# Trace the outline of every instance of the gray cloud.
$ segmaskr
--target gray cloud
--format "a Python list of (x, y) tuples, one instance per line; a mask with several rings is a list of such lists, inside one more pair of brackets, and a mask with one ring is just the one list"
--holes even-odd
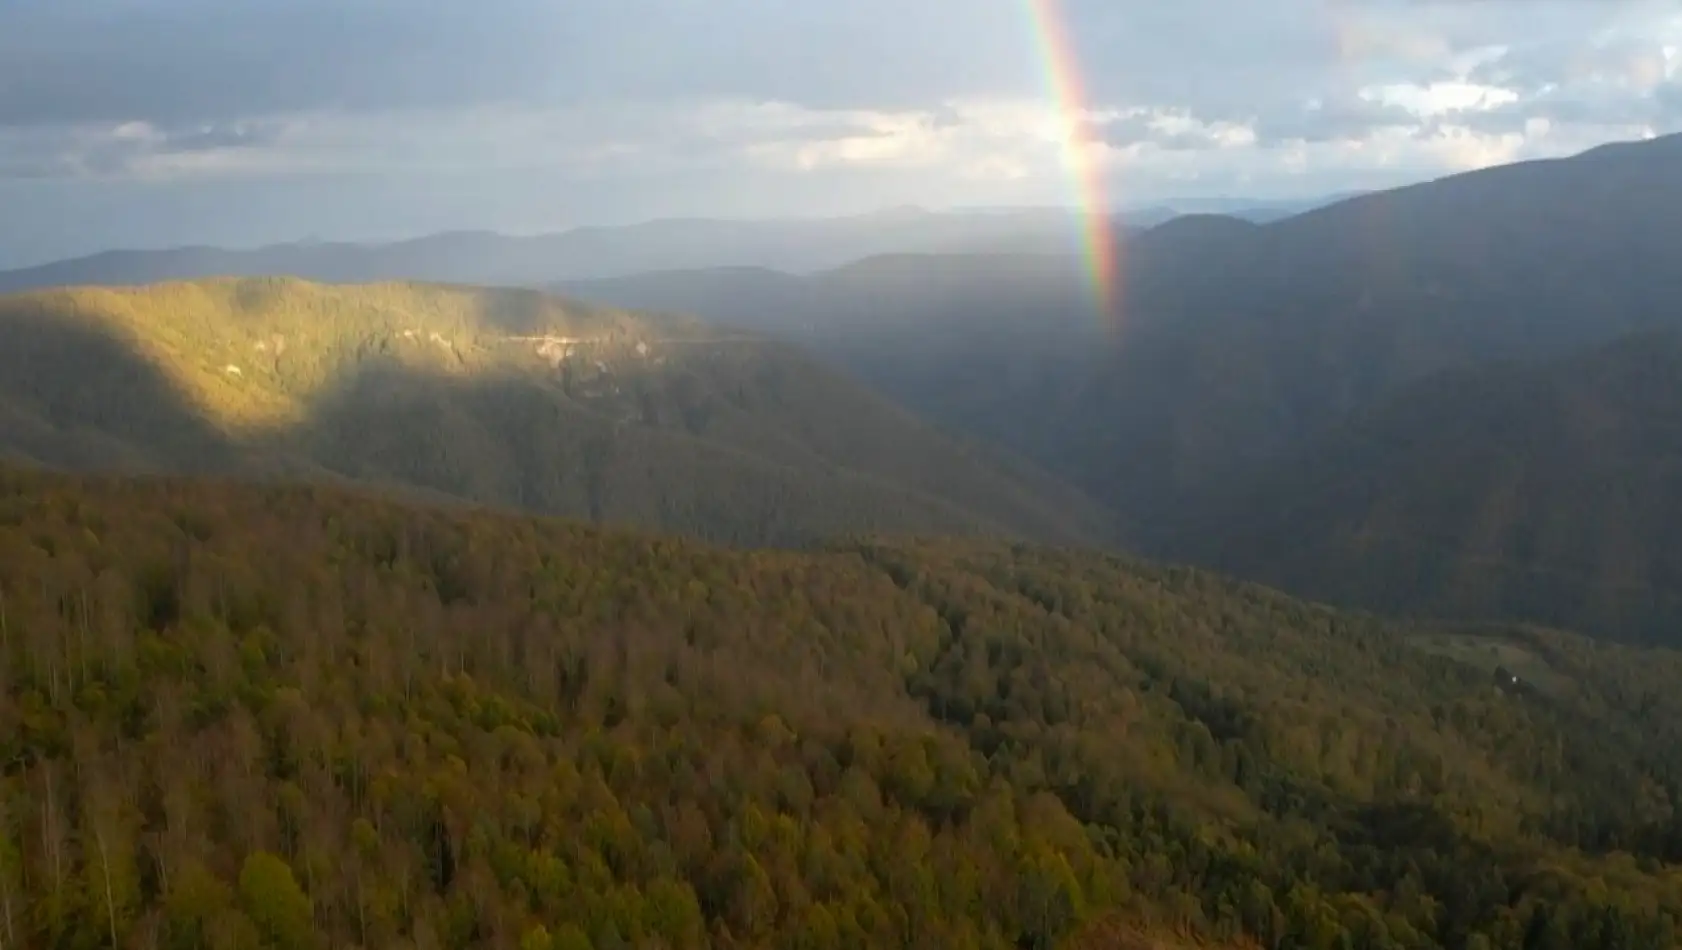
[(38, 178), (53, 177), (104, 177), (122, 175), (142, 170), (146, 161), (208, 153), (260, 148), (276, 142), (282, 130), (279, 124), (262, 120), (221, 123), (202, 123), (194, 126), (160, 127), (145, 123), (124, 123), (108, 129), (17, 127), (0, 127), (0, 177)]
[(70, 4), (27, 0), (0, 8), (0, 124), (112, 121), (198, 122), (315, 108), (393, 108), (475, 101), (537, 79), (538, 55), (554, 38), (548, 30), (500, 32), (494, 25), (511, 25), (540, 9), (535, 3), (412, 4), (375, 0), (284, 0), (159, 0), (153, 3), (95, 0)]
[(1674, 80), (1661, 85), (1655, 90), (1654, 99), (1660, 110), (1661, 120), (1667, 123), (1667, 127), (1672, 129), (1682, 126), (1682, 80)]
[[(1042, 90), (1051, 63), (1035, 35), (1024, 0), (809, 0), (332, 0), (13, 0), (0, 6), (0, 124), (111, 121), (193, 122), (326, 109), (360, 112), (514, 102), (550, 105), (620, 100), (724, 97), (773, 98), (819, 107), (921, 107), (955, 96), (1031, 94)], [(1419, 14), (1396, 5), (1318, 0), (1060, 0), (1088, 92), (1100, 102), (1179, 104), (1211, 118), (1241, 118), (1260, 101), (1299, 100), (1331, 77), (1385, 72), (1406, 58), (1367, 50), (1351, 64), (1345, 46), (1355, 23), (1377, 37), (1416, 28)], [(1502, 34), (1504, 16), (1453, 14), (1430, 26), (1452, 50)], [(1575, 14), (1561, 19), (1566, 34), (1589, 21)]]
[(510, 102), (573, 103), (615, 99), (729, 96), (771, 97), (824, 105), (901, 104), (962, 91), (1022, 89), (1032, 84), (1019, 9), (1010, 4), (978, 9), (970, 0), (930, 0), (908, 5), (886, 0), (772, 5), (760, 0), (399, 0), (81, 0), (75, 3), (23, 0), (0, 6), (0, 124), (125, 120), (192, 121), (322, 109), (368, 111)]
[[(1042, 91), (1050, 64), (1035, 38), (1023, 0), (809, 0), (475, 0), (17, 0), (0, 4), (0, 125), (144, 120), (167, 126), (326, 110), (360, 113), (516, 104), (549, 107), (607, 102), (718, 98), (775, 99), (824, 108), (929, 108), (957, 96), (1031, 95)], [(1352, 82), (1447, 76), (1444, 57), (1491, 43), (1522, 41), (1503, 66), (1533, 82), (1557, 66), (1555, 49), (1575, 50), (1593, 27), (1634, 3), (1573, 0), (1175, 0), (1061, 0), (1088, 93), (1098, 104), (1159, 105), (1189, 109), (1204, 119), (1238, 121), (1336, 95)]]
[(1542, 95), (1482, 110), (1454, 110), (1436, 119), (1432, 125), (1456, 125), (1484, 134), (1499, 135), (1523, 133), (1534, 121), (1543, 120), (1552, 125), (1629, 128), (1634, 127), (1650, 127), (1659, 132), (1674, 130), (1678, 119), (1675, 106), (1666, 102), (1668, 95), (1662, 90), (1648, 97), (1606, 96), (1596, 98), (1589, 92)]
[(1470, 77), (1475, 80), (1533, 93), (1557, 85), (1609, 79), (1625, 80), (1637, 83), (1655, 81), (1665, 68), (1663, 44), (1653, 37), (1626, 34), (1591, 43), (1561, 39), (1515, 47), (1474, 69)]
[(1215, 130), (1197, 121), (1195, 117), (1186, 112), (1176, 112), (1165, 115), (1143, 113), (1126, 115), (1090, 129), (1088, 134), (1117, 149), (1148, 144), (1161, 151), (1176, 152), (1193, 151), (1218, 147), (1222, 142)]
[[(0, 179), (6, 203), (65, 221), (66, 236), (130, 233), (123, 208), (147, 207), (150, 218), (228, 227), (206, 204), (250, 190), (236, 223), (256, 238), (289, 236), (308, 219), (327, 231), (361, 220), (482, 227), (526, 226), (529, 213), (554, 225), (664, 213), (805, 213), (912, 201), (986, 204), (1057, 200), (1067, 192), (1057, 147), (1015, 104), (1045, 100), (1051, 74), (1069, 72), (1037, 39), (1025, 0), (139, 0), (0, 0)], [(1645, 125), (1664, 130), (1682, 125), (1682, 93), (1662, 47), (1682, 44), (1682, 12), (1665, 0), (1060, 0), (1088, 105), (1121, 118), (1092, 124), (1089, 135), (1123, 151), (1116, 192), (1146, 200), (1150, 189), (1297, 193), (1369, 185), (1371, 175), (1431, 174), (1509, 155), (1500, 147), (1428, 140), (1449, 124), (1492, 136), (1523, 132), (1532, 119), (1547, 118), (1554, 130), (1523, 145), (1525, 152), (1569, 149)], [(1461, 82), (1500, 86), (1518, 99), (1493, 108), (1421, 114), (1370, 91)], [(1350, 145), (1384, 136), (1384, 165)], [(0, 246), (29, 247), (0, 228)], [(1253, 132), (1254, 146), (1233, 143), (1241, 128)]]
[(1329, 99), (1305, 103), (1299, 108), (1280, 111), (1260, 117), (1254, 126), (1258, 144), (1265, 146), (1295, 141), (1315, 143), (1363, 138), (1377, 128), (1412, 127), (1420, 124), (1420, 117), (1398, 105), (1368, 99), (1349, 93), (1339, 93)]
[(279, 134), (280, 127), (272, 122), (248, 122), (240, 122), (204, 124), (196, 127), (162, 132), (160, 146), (163, 151), (175, 153), (208, 150), (257, 147), (272, 143)]

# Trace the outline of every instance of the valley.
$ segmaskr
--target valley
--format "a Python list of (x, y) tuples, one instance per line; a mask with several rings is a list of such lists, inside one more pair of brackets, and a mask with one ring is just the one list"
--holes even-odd
[[(738, 271), (687, 271), (561, 284), (583, 298), (699, 315), (719, 326), (744, 325), (799, 345), (940, 425), (1016, 452), (1114, 510), (1124, 547), (1157, 557), (1192, 560), (1341, 602), (1383, 610), (1477, 615), (1583, 627), (1607, 636), (1675, 641), (1682, 609), (1666, 592), (1673, 581), (1665, 531), (1680, 496), (1671, 461), (1682, 448), (1667, 402), (1666, 370), (1643, 361), (1674, 350), (1662, 334), (1682, 330), (1682, 279), (1669, 261), (1682, 250), (1682, 135), (1605, 146), (1574, 157), (1496, 167), (1354, 198), (1266, 224), (1193, 214), (1127, 236), (1121, 245), (1119, 321), (1096, 318), (1076, 258), (981, 255), (879, 257), (809, 277)], [(1558, 365), (1559, 385), (1601, 349), (1630, 358), (1628, 367), (1601, 366), (1575, 395), (1531, 406), (1510, 385), (1514, 365)], [(1395, 402), (1386, 451), (1339, 436)], [(1508, 460), (1556, 489), (1496, 485)], [(1341, 491), (1360, 493), (1372, 512), (1334, 512)], [(1640, 396), (1615, 388), (1625, 368), (1648, 381)], [(1509, 459), (1468, 439), (1510, 441), (1521, 432), (1536, 441), (1502, 446)], [(1341, 519), (1339, 541), (1316, 536), (1319, 518)], [(1465, 434), (1467, 403), (1483, 434)], [(1365, 466), (1337, 488), (1332, 473)]]

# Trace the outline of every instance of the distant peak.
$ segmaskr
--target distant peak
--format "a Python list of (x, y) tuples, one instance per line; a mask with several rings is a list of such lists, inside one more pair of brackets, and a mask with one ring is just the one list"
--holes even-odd
[(1646, 156), (1671, 150), (1682, 150), (1682, 133), (1667, 133), (1634, 140), (1609, 142), (1588, 149), (1577, 154), (1576, 158), (1597, 158), (1609, 155), (1628, 156)]
[(1252, 221), (1233, 215), (1203, 212), (1178, 215), (1148, 229), (1147, 233), (1159, 238), (1167, 236), (1182, 236), (1205, 237), (1224, 234), (1246, 234), (1259, 230), (1261, 226)]
[(929, 216), (933, 213), (927, 209), (915, 204), (902, 204), (882, 209), (865, 216), (874, 218), (885, 219), (920, 218)]

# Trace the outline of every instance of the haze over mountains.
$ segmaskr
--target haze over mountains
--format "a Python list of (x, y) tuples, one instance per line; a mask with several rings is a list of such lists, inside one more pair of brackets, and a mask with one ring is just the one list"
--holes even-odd
[[(135, 463), (191, 470), (200, 458), (263, 455), (262, 471), (312, 471), (421, 488), (454, 497), (687, 530), (722, 540), (786, 543), (854, 529), (1007, 531), (1029, 537), (1111, 544), (1208, 563), (1317, 596), (1389, 610), (1531, 619), (1624, 636), (1660, 636), (1682, 607), (1662, 593), (1673, 574), (1660, 539), (1638, 540), (1676, 501), (1667, 477), (1677, 435), (1653, 416), (1666, 402), (1653, 392), (1594, 404), (1619, 470), (1642, 487), (1612, 497), (1587, 488), (1612, 475), (1594, 440), (1560, 401), (1503, 400), (1511, 361), (1566, 360), (1550, 372), (1571, 374), (1570, 353), (1648, 330), (1681, 327), (1682, 137), (1603, 147), (1573, 158), (1500, 167), (1354, 198), (1269, 223), (1194, 212), (1130, 233), (1123, 244), (1121, 325), (1096, 319), (1079, 255), (1009, 242), (1049, 241), (1070, 222), (1038, 211), (946, 216), (911, 210), (847, 220), (745, 224), (690, 222), (530, 239), (461, 234), (372, 249), (327, 244), (193, 261), (122, 255), (65, 264), (113, 282), (168, 267), (246, 266), (357, 275), (389, 269), (531, 276), (546, 267), (601, 268), (664, 256), (758, 253), (816, 264), (824, 254), (896, 241), (925, 250), (878, 255), (806, 274), (757, 265), (678, 269), (554, 284), (568, 295), (640, 310), (695, 314), (719, 327), (721, 352), (761, 354), (678, 383), (637, 378), (637, 396), (580, 395), (620, 381), (578, 349), (529, 386), (547, 358), (525, 354), (518, 370), (490, 359), (460, 378), (405, 353), (438, 354), (401, 333), (455, 340), (463, 322), (397, 327), (406, 315), (485, 292), (423, 289), (340, 291), (283, 280), (10, 301), (8, 312), (49, 328), (48, 310), (121, 312), (126, 334), (168, 350), (165, 376), (198, 378), (198, 395), (153, 419), (142, 408), (114, 424), (103, 401), (61, 394), (52, 413), (22, 395), (44, 386), (54, 359), (15, 345), (8, 374), (9, 453), (55, 464)], [(226, 420), (175, 426), (242, 388), (291, 413), (290, 435), (226, 436)], [(1455, 434), (1478, 418), (1491, 433), (1549, 432), (1552, 447), (1588, 439), (1563, 457), (1493, 440), (1470, 458)], [(282, 360), (328, 365), (301, 390), (260, 397)], [(136, 372), (100, 372), (106, 400), (138, 408)], [(964, 448), (843, 381), (849, 376), (971, 444)], [(238, 351), (265, 334), (292, 341), (285, 358)], [(1496, 479), (1497, 462), (1553, 473), (1545, 483)], [(820, 373), (794, 351), (753, 341), (759, 333), (803, 349), (843, 374)], [(346, 324), (306, 345), (302, 319)], [(1473, 404), (1432, 396), (1443, 372)], [(539, 304), (444, 304), (493, 315)], [(1486, 514), (1476, 539), (1446, 526)], [(684, 325), (673, 317), (623, 316), (637, 326)], [(1642, 353), (1634, 343), (1596, 358), (1616, 362)], [(748, 515), (743, 498), (782, 499)], [(1542, 575), (1554, 578), (1546, 598), (1531, 590)], [(1468, 575), (1494, 557), (1502, 571)]]
[[(539, 284), (553, 281), (617, 276), (677, 268), (762, 267), (797, 273), (833, 268), (875, 254), (989, 252), (1076, 254), (1080, 223), (1072, 211), (1054, 208), (1002, 208), (934, 212), (915, 207), (900, 207), (851, 217), (772, 220), (670, 219), (618, 227), (584, 227), (551, 234), (511, 236), (481, 231), (460, 231), (392, 242), (303, 241), (242, 250), (197, 246), (160, 250), (116, 250), (0, 272), (0, 292), (76, 284), (132, 284), (222, 276), (294, 276), (333, 283), (414, 280), (486, 284)], [(1241, 199), (1178, 199), (1116, 214), (1118, 227), (1149, 227), (1184, 213), (1218, 210), (1253, 220), (1270, 220), (1336, 200), (1330, 197), (1287, 201)]]
[(697, 219), (656, 221), (619, 228), (582, 228), (556, 234), (516, 237), (484, 232), (455, 232), (390, 243), (361, 244), (317, 241), (242, 250), (202, 247), (155, 251), (114, 251), (0, 274), (0, 291), (68, 284), (132, 284), (216, 276), (291, 276), (334, 282), (369, 282), (406, 279), (481, 284), (530, 284), (577, 277), (619, 275), (659, 269), (727, 264), (774, 267), (797, 272), (835, 266), (868, 254), (899, 250), (960, 250), (974, 247), (1071, 253), (1077, 225), (1072, 213), (1055, 209), (1004, 210), (988, 212), (936, 213), (914, 208), (900, 208), (847, 218), (740, 221)]
[[(1552, 359), (1629, 334), (1682, 325), (1682, 136), (1599, 148), (1569, 159), (1499, 167), (1349, 200), (1264, 226), (1222, 216), (1188, 215), (1127, 237), (1122, 264), (1123, 323), (1108, 329), (1092, 317), (1077, 262), (1016, 256), (880, 257), (810, 277), (739, 271), (668, 273), (564, 284), (570, 294), (627, 305), (698, 313), (717, 322), (751, 327), (801, 343), (933, 420), (1020, 451), (1119, 511), (1134, 546), (1159, 553), (1216, 551), (1248, 519), (1201, 515), (1254, 478), (1317, 485), (1315, 472), (1279, 468), (1347, 418), (1434, 374), (1504, 361)], [(1386, 570), (1362, 565), (1356, 549), (1292, 575), (1312, 592), (1368, 590), (1387, 609), (1432, 602), (1378, 595)], [(1629, 463), (1653, 475), (1675, 447), (1661, 428), (1652, 444), (1634, 443)], [(1450, 429), (1464, 409), (1445, 399), (1419, 430)], [(1587, 614), (1533, 607), (1516, 611), (1534, 619), (1587, 621)], [(1608, 406), (1614, 417), (1641, 417), (1663, 403)], [(1587, 526), (1601, 517), (1596, 496), (1571, 511)], [(1370, 572), (1368, 583), (1341, 585), (1333, 578), (1340, 569)], [(1395, 452), (1432, 459), (1431, 442), (1395, 446)], [(1400, 457), (1372, 460), (1373, 472), (1408, 470)], [(1414, 589), (1412, 579), (1391, 578), (1391, 591)], [(1250, 563), (1279, 555), (1269, 548)]]
[[(556, 405), (577, 406), (582, 377), (504, 392), (382, 365), (408, 346), (403, 330), (455, 339), (461, 325), (397, 327), (413, 305), (296, 283), (215, 284), (98, 298), (144, 340), (174, 339), (168, 361), (227, 391), (269, 383), (226, 375), (249, 358), (226, 343), (283, 311), (380, 328), (324, 336), (303, 359), (356, 370), (308, 397), (330, 435), (262, 437), (266, 462), (441, 491), (450, 496), (689, 530), (722, 540), (789, 541), (857, 528), (1002, 530), (1048, 539), (1122, 544), (1147, 553), (1196, 559), (1314, 595), (1378, 608), (1542, 620), (1623, 636), (1659, 636), (1681, 608), (1661, 592), (1671, 575), (1660, 540), (1632, 541), (1611, 525), (1657, 525), (1677, 495), (1664, 475), (1676, 447), (1657, 396), (1597, 403), (1595, 418), (1617, 435), (1618, 466), (1643, 487), (1614, 501), (1586, 488), (1609, 476), (1589, 449), (1543, 458), (1531, 446), (1483, 444), (1518, 466), (1556, 472), (1551, 488), (1519, 504), (1513, 484), (1487, 478), (1494, 457), (1463, 458), (1457, 427), (1479, 417), (1491, 432), (1566, 431), (1561, 404), (1500, 400), (1511, 361), (1559, 360), (1627, 334), (1681, 326), (1682, 137), (1603, 147), (1573, 158), (1500, 167), (1347, 200), (1271, 223), (1192, 213), (1128, 234), (1122, 252), (1122, 323), (1106, 327), (1094, 316), (1081, 257), (1040, 248), (882, 254), (808, 274), (755, 266), (680, 269), (555, 284), (568, 295), (618, 306), (702, 316), (737, 350), (767, 354), (682, 384), (654, 384), (631, 415), (657, 421), (625, 428), (613, 408), (559, 424)], [(51, 419), (15, 397), (8, 406), (11, 454), (66, 465), (123, 460), (174, 466), (231, 443), (156, 419), (112, 429), (91, 397)], [(909, 211), (843, 221), (742, 225), (730, 254), (755, 246), (812, 261), (851, 242), (1021, 239), (1031, 215), (952, 217)], [(458, 235), (385, 248), (299, 247), (313, 269), (346, 274), (421, 266), (483, 272), (496, 262), (532, 273), (571, 256), (503, 255), (514, 239)], [(661, 254), (725, 252), (718, 221), (532, 240)], [(1436, 531), (1437, 553), (1400, 554), (1375, 543), (1370, 521), (1426, 526), (1499, 509), (1499, 541)], [(13, 347), (12, 392), (39, 386), (50, 361)], [(971, 444), (964, 449), (842, 381), (848, 375)], [(573, 474), (542, 445), (577, 446), (579, 438), (608, 452)], [(843, 374), (818, 373), (795, 352), (752, 341), (756, 333), (794, 344)], [(1431, 395), (1438, 374), (1452, 373), (1475, 407)], [(1466, 576), (1466, 565), (1494, 558), (1493, 543), (1517, 572)], [(721, 451), (718, 482), (673, 474)], [(190, 323), (211, 336), (182, 338), (174, 299), (192, 295)], [(125, 372), (101, 374), (116, 402), (135, 407)], [(744, 497), (785, 499), (750, 517), (726, 513)], [(1525, 593), (1540, 571), (1556, 579), (1547, 599)], [(1407, 436), (1359, 434), (1404, 418)], [(747, 459), (785, 467), (740, 480)], [(1340, 471), (1362, 490), (1319, 491)], [(481, 242), (481, 253), (454, 256), (450, 241)], [(1611, 605), (1608, 584), (1647, 606)], [(687, 226), (696, 240), (684, 250), (667, 241)], [(703, 404), (733, 421), (700, 424)], [(876, 482), (825, 482), (838, 470)], [(1548, 493), (1577, 484), (1570, 506)], [(477, 292), (410, 289), (421, 298)], [(914, 444), (937, 454), (899, 462)], [(1314, 518), (1285, 517), (1313, 500)], [(251, 266), (286, 266), (258, 253)]]

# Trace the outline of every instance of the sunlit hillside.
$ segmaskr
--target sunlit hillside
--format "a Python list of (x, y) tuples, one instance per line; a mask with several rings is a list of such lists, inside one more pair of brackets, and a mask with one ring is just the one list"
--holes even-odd
[(418, 284), (325, 285), (283, 277), (169, 283), (131, 288), (64, 288), (0, 297), (0, 320), (61, 321), (95, 332), (114, 333), (191, 398), (210, 420), (231, 433), (302, 422), (329, 388), (362, 369), (387, 365), (456, 378), (500, 370), (530, 370), (542, 365), (588, 377), (607, 377), (606, 362), (621, 366), (633, 359), (657, 368), (671, 358), (671, 347), (743, 343), (695, 324), (603, 308), (529, 292)]
[(531, 291), (414, 284), (343, 286), (264, 278), (165, 284), (138, 288), (72, 288), (0, 298), (0, 326), (10, 343), (0, 357), (0, 448), (16, 458), (59, 467), (255, 472), (345, 478), (539, 511), (683, 530), (719, 540), (782, 543), (859, 530), (1005, 534), (1049, 540), (1103, 542), (1111, 532), (1102, 511), (1074, 491), (1002, 453), (958, 442), (782, 344), (685, 320), (590, 306)]

